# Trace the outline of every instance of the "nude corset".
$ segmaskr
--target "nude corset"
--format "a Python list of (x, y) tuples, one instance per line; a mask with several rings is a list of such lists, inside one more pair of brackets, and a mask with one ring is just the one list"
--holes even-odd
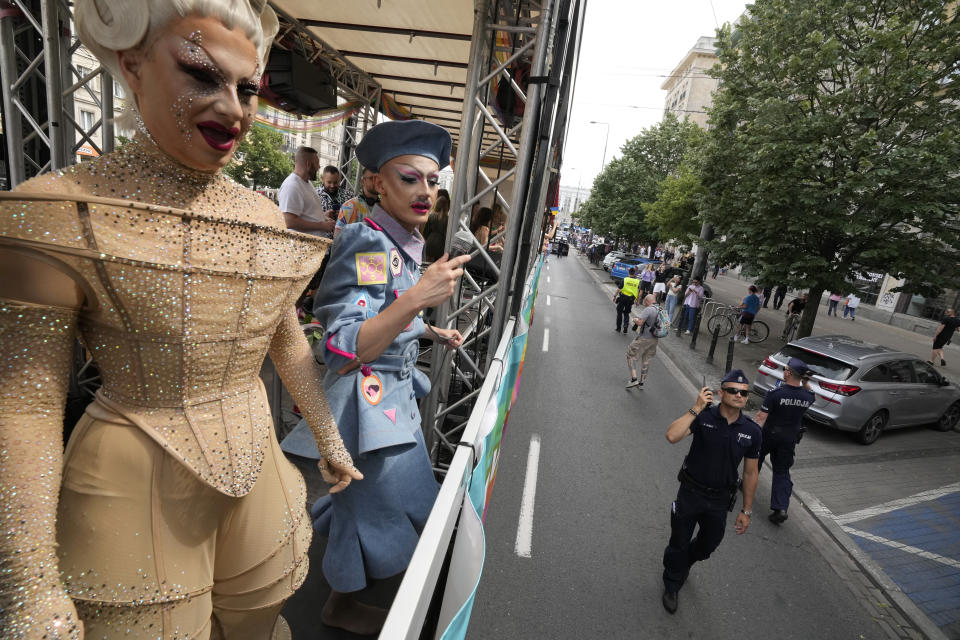
[[(259, 372), (278, 325), (319, 266), (329, 241), (285, 230), (278, 210), (270, 202), (219, 174), (199, 174), (174, 163), (146, 141), (137, 140), (98, 163), (86, 163), (61, 174), (33, 179), (15, 193), (0, 194), (0, 246), (37, 255), (73, 276), (85, 293), (86, 303), (79, 313), (78, 327), (83, 343), (92, 355), (103, 381), (96, 404), (140, 427), (208, 485), (230, 496), (243, 496), (256, 484), (272, 423)], [(132, 201), (137, 195), (150, 204)]]

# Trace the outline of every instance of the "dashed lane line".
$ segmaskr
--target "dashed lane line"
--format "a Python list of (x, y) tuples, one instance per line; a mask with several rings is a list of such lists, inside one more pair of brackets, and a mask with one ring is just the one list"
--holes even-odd
[(540, 436), (532, 433), (528, 455), (526, 473), (524, 483), (515, 547), (515, 552), (518, 557), (530, 558), (532, 553), (532, 532), (534, 509), (540, 450)]
[(544, 328), (544, 334), (542, 346), (542, 351), (547, 352), (549, 348), (549, 328)]

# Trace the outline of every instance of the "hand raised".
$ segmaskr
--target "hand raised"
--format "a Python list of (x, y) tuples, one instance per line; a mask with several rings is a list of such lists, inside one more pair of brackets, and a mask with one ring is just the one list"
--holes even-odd
[(361, 472), (351, 465), (350, 467), (343, 466), (329, 460), (321, 460), (318, 464), (323, 478), (327, 483), (332, 485), (329, 490), (331, 494), (340, 492), (348, 487), (352, 480), (362, 480), (364, 476)]
[(463, 255), (450, 259), (446, 253), (426, 270), (420, 280), (411, 291), (415, 290), (418, 296), (420, 308), (436, 307), (452, 295), (457, 280), (463, 273), (463, 266), (470, 261), (470, 255)]

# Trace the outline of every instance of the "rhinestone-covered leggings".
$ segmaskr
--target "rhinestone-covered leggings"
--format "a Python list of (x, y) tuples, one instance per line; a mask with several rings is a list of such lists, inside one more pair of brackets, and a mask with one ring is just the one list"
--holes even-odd
[(227, 496), (201, 482), (139, 428), (94, 407), (80, 420), (67, 448), (58, 516), (58, 535), (61, 575), (84, 623), (86, 640), (132, 638), (256, 640), (283, 636), (287, 626), (278, 617), (284, 602), (301, 584), (307, 572), (307, 552), (312, 534), (305, 507), (305, 486), (301, 475), (283, 456), (272, 433), (257, 483), (247, 495), (239, 498)]

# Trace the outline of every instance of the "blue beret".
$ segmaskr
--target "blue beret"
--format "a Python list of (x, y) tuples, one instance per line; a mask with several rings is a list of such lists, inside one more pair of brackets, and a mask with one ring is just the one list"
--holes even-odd
[(739, 369), (733, 369), (721, 380), (721, 384), (730, 382), (735, 383), (745, 384), (749, 384), (749, 381), (743, 371)]
[(801, 376), (810, 371), (809, 367), (801, 360), (798, 358), (793, 357), (788, 360), (787, 367), (788, 368), (797, 374)]
[(391, 159), (404, 155), (417, 155), (429, 158), (435, 161), (441, 170), (449, 165), (452, 146), (451, 137), (447, 130), (430, 122), (418, 120), (389, 121), (376, 125), (365, 134), (356, 149), (357, 158), (363, 167), (376, 171)]

